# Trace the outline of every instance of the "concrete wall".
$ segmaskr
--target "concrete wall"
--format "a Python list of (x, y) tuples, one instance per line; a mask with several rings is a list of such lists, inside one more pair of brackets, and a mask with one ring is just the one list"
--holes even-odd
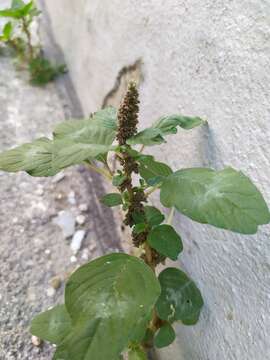
[[(208, 166), (219, 169), (226, 165), (240, 169), (252, 178), (261, 190), (270, 205), (270, 70), (270, 5), (268, 0), (140, 0), (45, 0), (50, 17), (55, 39), (64, 52), (73, 82), (82, 104), (85, 114), (94, 111), (104, 103), (110, 103), (123, 82), (121, 75), (127, 76), (130, 70), (137, 71), (137, 76), (144, 77), (140, 87), (141, 101), (141, 125), (146, 126), (161, 115), (177, 112), (189, 115), (197, 115), (208, 119), (210, 127), (177, 134), (169, 139), (169, 146), (160, 146), (151, 149), (160, 160), (170, 163), (174, 169), (195, 166)], [(177, 326), (178, 342), (163, 353), (162, 359), (191, 360), (268, 360), (270, 356), (270, 238), (270, 226), (263, 226), (256, 236), (240, 236), (195, 223), (180, 215), (174, 221), (184, 240), (185, 251), (181, 256), (181, 265), (196, 281), (203, 293), (206, 305), (198, 325), (194, 327)], [(143, 65), (130, 68), (139, 58)]]

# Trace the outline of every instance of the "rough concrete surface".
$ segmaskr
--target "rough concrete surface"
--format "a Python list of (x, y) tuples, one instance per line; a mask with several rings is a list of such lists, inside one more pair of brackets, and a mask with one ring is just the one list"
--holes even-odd
[[(53, 348), (46, 345), (37, 348), (32, 345), (29, 325), (33, 316), (53, 305), (63, 301), (64, 284), (68, 276), (78, 265), (107, 251), (119, 249), (118, 236), (111, 212), (100, 205), (98, 199), (104, 192), (103, 184), (99, 176), (91, 175), (79, 167), (65, 171), (61, 177), (57, 175), (53, 178), (33, 178), (24, 173), (14, 174), (0, 173), (0, 360), (48, 360), (52, 358)], [(11, 58), (3, 53), (0, 57), (0, 151), (44, 135), (48, 136), (57, 122), (63, 121), (66, 116), (72, 116), (72, 107), (59, 93), (55, 84), (50, 84), (44, 88), (36, 88), (28, 84), (27, 73), (16, 71)], [(75, 256), (70, 248), (71, 238), (66, 239), (60, 227), (55, 224), (55, 219), (61, 211), (67, 211), (77, 219), (76, 228), (87, 232), (80, 249)]]
[[(169, 146), (152, 147), (156, 157), (170, 164), (174, 168), (197, 166), (207, 166), (219, 169), (227, 165), (240, 169), (252, 178), (270, 205), (270, 148), (269, 144), (270, 126), (270, 71), (270, 6), (267, 0), (208, 0), (204, 1), (192, 0), (101, 0), (48, 0), (40, 2), (47, 8), (56, 41), (65, 54), (73, 82), (86, 114), (101, 106), (114, 87), (118, 75), (122, 69), (135, 63), (137, 59), (142, 59), (142, 73), (144, 80), (140, 87), (141, 99), (141, 125), (146, 126), (161, 115), (178, 112), (188, 115), (197, 115), (208, 119), (209, 126), (189, 132), (183, 131), (169, 139)], [(193, 328), (177, 325), (178, 339), (176, 344), (162, 352), (161, 359), (208, 360), (268, 360), (270, 356), (270, 280), (270, 226), (261, 227), (256, 236), (241, 236), (195, 223), (180, 215), (174, 221), (184, 240), (184, 253), (180, 256), (181, 265), (196, 281), (204, 296), (205, 305), (199, 324)]]

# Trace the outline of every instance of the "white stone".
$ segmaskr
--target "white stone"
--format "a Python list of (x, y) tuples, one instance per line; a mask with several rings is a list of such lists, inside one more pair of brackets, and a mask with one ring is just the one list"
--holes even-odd
[(78, 215), (76, 218), (76, 220), (77, 224), (82, 225), (85, 223), (86, 219), (87, 218), (83, 215)]
[(57, 183), (61, 181), (65, 178), (65, 176), (64, 172), (61, 172), (57, 174), (52, 178), (52, 183)]
[(44, 189), (41, 187), (39, 187), (35, 192), (36, 195), (40, 196), (44, 195)]
[(97, 245), (95, 243), (91, 243), (93, 244), (90, 244), (89, 249), (92, 253), (93, 252), (97, 249)]
[(53, 297), (55, 295), (56, 291), (53, 287), (49, 287), (46, 292), (47, 296), (49, 297)]
[(79, 206), (79, 211), (82, 212), (86, 212), (88, 209), (88, 205), (85, 203), (81, 204)]
[(68, 195), (68, 199), (67, 197), (69, 203), (72, 205), (76, 205), (76, 200), (75, 193), (74, 191), (70, 191)]
[(81, 258), (84, 260), (87, 260), (85, 261), (89, 260), (89, 251), (86, 247), (85, 249), (83, 249)]
[(31, 339), (33, 345), (37, 347), (41, 346), (42, 342), (42, 340), (36, 336), (33, 335)]
[(74, 255), (70, 257), (70, 262), (73, 263), (77, 262), (77, 260), (76, 255), (75, 257)]
[(79, 230), (77, 231), (76, 231), (73, 237), (71, 242), (70, 247), (74, 254), (76, 254), (80, 249), (82, 245), (83, 240), (85, 236), (86, 232), (85, 230)]
[(62, 230), (64, 237), (66, 238), (70, 237), (74, 234), (75, 230), (75, 218), (73, 214), (69, 211), (68, 211), (64, 210), (66, 211), (61, 211), (59, 212), (57, 217), (55, 218), (54, 218), (53, 222), (59, 226)]

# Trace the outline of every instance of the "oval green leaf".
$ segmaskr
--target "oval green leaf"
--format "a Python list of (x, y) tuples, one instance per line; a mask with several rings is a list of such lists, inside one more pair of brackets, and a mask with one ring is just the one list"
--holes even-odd
[(101, 200), (101, 202), (105, 205), (109, 207), (112, 207), (120, 205), (123, 203), (121, 195), (118, 193), (109, 193), (111, 194), (106, 194)]
[(37, 336), (42, 339), (50, 342), (57, 345), (61, 343), (67, 335), (71, 332), (72, 328), (71, 319), (64, 305), (58, 305), (52, 309), (44, 312), (34, 318), (31, 324), (31, 328), (30, 330), (33, 335)]
[(221, 171), (215, 171), (211, 169), (203, 168), (188, 169), (180, 170), (165, 179), (161, 188), (160, 198), (163, 205), (167, 207), (174, 207), (183, 214), (198, 222), (210, 224), (218, 227), (245, 234), (252, 234), (256, 233), (259, 225), (266, 224), (270, 222), (270, 214), (267, 206), (260, 192), (250, 180), (242, 173), (231, 168), (227, 168)]
[(186, 319), (195, 318), (199, 314), (203, 304), (203, 300), (200, 291), (192, 280), (183, 272), (175, 268), (168, 268), (160, 273), (159, 278), (161, 286), (161, 294), (157, 302), (156, 307), (158, 315), (161, 319), (171, 322), (181, 320), (185, 323)]
[(183, 249), (182, 241), (180, 237), (171, 225), (164, 224), (156, 227), (152, 229), (148, 236), (147, 241), (151, 247), (155, 249), (159, 253), (173, 260), (177, 260), (178, 256)]
[(160, 224), (164, 221), (165, 217), (164, 216), (160, 211), (160, 210), (155, 207), (151, 206), (145, 206), (144, 209), (147, 223), (151, 226), (155, 226)]
[(139, 171), (140, 175), (149, 185), (153, 186), (162, 182), (167, 177), (173, 173), (171, 169), (167, 164), (160, 162), (154, 160), (153, 158), (149, 157), (142, 157), (138, 159), (139, 165)]
[(12, 34), (13, 28), (13, 26), (11, 22), (7, 22), (4, 27), (3, 30), (3, 36), (5, 40), (6, 41), (10, 40)]
[(148, 320), (153, 308), (160, 293), (160, 285), (151, 269), (142, 261), (135, 257), (120, 253), (107, 255), (93, 261), (79, 268), (70, 278), (66, 286), (65, 297), (65, 304), (73, 324), (73, 330), (58, 347), (54, 360), (100, 360), (117, 359), (121, 353), (128, 345), (129, 341), (138, 341), (138, 333), (142, 338), (146, 330)]
[(160, 348), (166, 347), (170, 345), (174, 341), (176, 336), (173, 328), (170, 323), (166, 323), (160, 328), (156, 334), (154, 339), (154, 343), (155, 347)]

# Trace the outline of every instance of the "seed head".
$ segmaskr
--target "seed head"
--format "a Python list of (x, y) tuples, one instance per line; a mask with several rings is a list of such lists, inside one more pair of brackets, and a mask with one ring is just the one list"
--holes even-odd
[(125, 145), (127, 140), (128, 139), (133, 136), (137, 133), (138, 116), (139, 108), (139, 95), (137, 90), (136, 83), (133, 81), (129, 83), (128, 89), (121, 105), (118, 111), (118, 126), (117, 139), (120, 145)]

